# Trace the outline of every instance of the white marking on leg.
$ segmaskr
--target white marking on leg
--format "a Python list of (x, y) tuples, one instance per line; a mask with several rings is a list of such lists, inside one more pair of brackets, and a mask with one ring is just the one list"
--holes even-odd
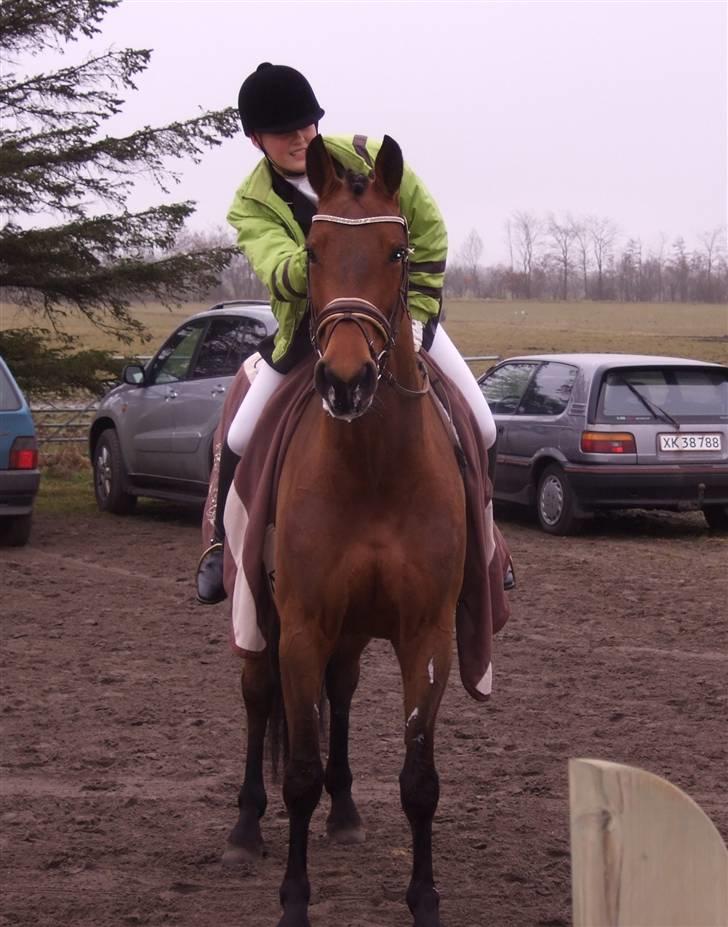
[(476, 686), (476, 690), (483, 695), (490, 695), (492, 690), (493, 674), (492, 663), (489, 664), (486, 672)]
[(427, 666), (430, 685), (434, 685), (434, 657), (429, 660), (428, 667)]
[(417, 707), (415, 707), (413, 711), (409, 717), (407, 721), (407, 726), (409, 726), (411, 722), (413, 722), (417, 718), (419, 713)]

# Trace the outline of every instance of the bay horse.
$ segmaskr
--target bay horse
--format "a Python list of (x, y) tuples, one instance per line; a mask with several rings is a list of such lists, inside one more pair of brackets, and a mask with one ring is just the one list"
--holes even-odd
[[(435, 721), (450, 669), (456, 606), (463, 578), (466, 537), (465, 493), (450, 436), (429, 392), (427, 376), (417, 354), (407, 307), (408, 229), (398, 207), (404, 160), (396, 142), (385, 136), (371, 175), (339, 175), (320, 137), (309, 143), (306, 171), (320, 202), (307, 241), (312, 342), (319, 355), (315, 368), (315, 385), (282, 464), (276, 507), (275, 598), (280, 621), (278, 659), (288, 739), (282, 794), (289, 814), (289, 852), (280, 897), (283, 912), (278, 927), (307, 927), (310, 890), (307, 866), (308, 825), (325, 787), (332, 801), (326, 829), (331, 839), (347, 844), (363, 839), (362, 822), (352, 797), (348, 747), (349, 710), (359, 676), (359, 658), (372, 637), (390, 640), (400, 664), (404, 693), (404, 762), (399, 779), (402, 806), (412, 829), (413, 865), (406, 899), (416, 927), (440, 927), (439, 900), (432, 873), (432, 822), (440, 793), (434, 758)], [(267, 804), (262, 774), (263, 743), (272, 696), (266, 661), (245, 661), (243, 692), (248, 718), (248, 750), (244, 783), (239, 796), (240, 817), (230, 836), (229, 849), (246, 857), (261, 850), (260, 820)], [(319, 702), (324, 685), (330, 708), (329, 749), (325, 770), (320, 755)]]

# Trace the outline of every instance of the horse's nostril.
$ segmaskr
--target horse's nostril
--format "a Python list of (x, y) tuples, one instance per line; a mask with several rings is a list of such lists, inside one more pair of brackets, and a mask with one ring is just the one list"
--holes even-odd
[(360, 380), (360, 386), (363, 391), (368, 394), (372, 393), (376, 387), (377, 373), (375, 365), (371, 363), (367, 363), (364, 368)]
[(314, 377), (314, 385), (316, 390), (323, 396), (324, 396), (328, 387), (328, 369), (325, 363), (320, 359), (315, 366)]

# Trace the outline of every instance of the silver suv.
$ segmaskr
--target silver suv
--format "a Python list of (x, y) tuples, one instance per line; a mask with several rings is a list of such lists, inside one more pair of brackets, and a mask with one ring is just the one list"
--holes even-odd
[(597, 509), (650, 508), (672, 510), (702, 509), (709, 526), (719, 530), (728, 530), (728, 367), (684, 358), (613, 354), (545, 354), (507, 358), (478, 379), (494, 416), (498, 433), (494, 491), (496, 500), (534, 506), (542, 529), (550, 534), (568, 534), (578, 530), (583, 517)]
[(267, 302), (256, 301), (225, 302), (192, 316), (179, 326), (145, 366), (129, 365), (123, 369), (122, 382), (102, 399), (90, 427), (89, 444), (97, 503), (102, 510), (122, 514), (130, 512), (139, 495), (185, 502), (204, 500), (207, 491), (212, 460), (213, 435), (218, 423), (227, 387), (244, 360), (256, 351), (261, 340), (276, 331), (277, 324)]

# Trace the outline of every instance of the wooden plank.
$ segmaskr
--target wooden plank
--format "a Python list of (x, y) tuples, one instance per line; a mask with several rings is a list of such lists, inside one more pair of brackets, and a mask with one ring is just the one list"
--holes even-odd
[(574, 927), (728, 927), (728, 850), (711, 820), (691, 798), (667, 781), (642, 769), (598, 760), (576, 759), (569, 761), (571, 848)]

